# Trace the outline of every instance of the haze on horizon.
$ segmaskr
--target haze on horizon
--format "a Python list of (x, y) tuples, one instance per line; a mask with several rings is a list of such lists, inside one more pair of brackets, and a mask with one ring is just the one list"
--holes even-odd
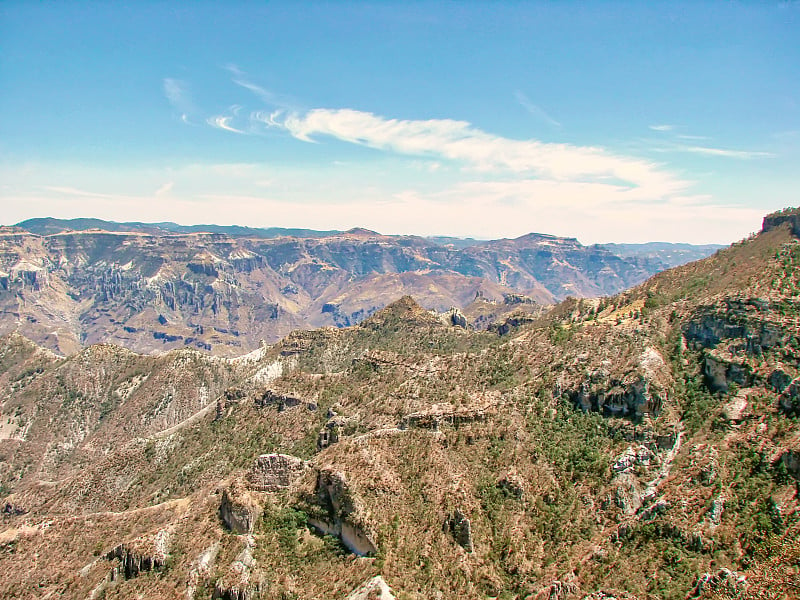
[(8, 225), (33, 217), (94, 217), (108, 220), (337, 229), (363, 227), (389, 234), (446, 235), (481, 238), (516, 237), (532, 231), (575, 237), (584, 243), (662, 241), (728, 244), (758, 229), (763, 214), (798, 202), (800, 143), (800, 3), (489, 3), (249, 3), (174, 5), (163, 3), (33, 3), (11, 0), (0, 5), (0, 223)]

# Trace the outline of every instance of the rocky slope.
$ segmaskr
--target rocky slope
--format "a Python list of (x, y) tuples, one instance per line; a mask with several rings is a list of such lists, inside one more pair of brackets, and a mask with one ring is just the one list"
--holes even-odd
[[(577, 240), (534, 234), (513, 240), (500, 240), (459, 248), (411, 236), (383, 236), (370, 231), (328, 232), (207, 226), (182, 227), (174, 224), (112, 223), (88, 219), (69, 221), (39, 219), (21, 223), (25, 227), (0, 228), (0, 332), (15, 331), (64, 355), (96, 342), (113, 342), (142, 353), (190, 346), (221, 355), (238, 355), (257, 348), (262, 340), (274, 342), (297, 328), (353, 325), (403, 294), (411, 294), (426, 308), (441, 310), (468, 306), (476, 299), (495, 304), (494, 317), (528, 308), (525, 297), (545, 305), (569, 295), (592, 296), (618, 292), (668, 266), (656, 256), (618, 256), (603, 248), (582, 246)], [(64, 229), (68, 224), (82, 230)], [(100, 225), (108, 230), (88, 229)]]
[(800, 430), (797, 419), (800, 384), (800, 243), (786, 223), (766, 221), (762, 233), (700, 262), (667, 271), (624, 293), (600, 299), (567, 299), (548, 312), (502, 320), (502, 325), (474, 331), (455, 314), (434, 314), (407, 297), (349, 327), (299, 331), (238, 359), (221, 358), (188, 349), (144, 357), (111, 345), (95, 345), (63, 359), (13, 333), (0, 342), (2, 524), (0, 528), (0, 596), (20, 598), (442, 598), (573, 599), (794, 598), (800, 578)]

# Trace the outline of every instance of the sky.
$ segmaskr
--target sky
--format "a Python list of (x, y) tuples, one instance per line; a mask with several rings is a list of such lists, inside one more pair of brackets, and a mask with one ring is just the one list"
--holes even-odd
[(662, 241), (729, 244), (759, 229), (763, 214), (800, 203), (800, 1), (721, 2), (213, 2), (37, 2), (5, 0), (0, 4), (0, 224), (9, 225), (32, 217), (93, 217), (111, 220), (336, 229), (364, 227), (388, 234), (448, 235), (489, 239), (537, 232), (576, 237), (583, 243)]

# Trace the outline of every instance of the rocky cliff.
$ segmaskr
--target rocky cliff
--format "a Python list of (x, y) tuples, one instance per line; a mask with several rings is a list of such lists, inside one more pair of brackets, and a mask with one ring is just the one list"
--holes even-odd
[[(477, 298), (503, 306), (504, 298), (521, 294), (544, 305), (567, 296), (593, 296), (614, 293), (635, 284), (668, 265), (655, 256), (618, 256), (603, 247), (581, 245), (577, 240), (537, 234), (457, 248), (412, 236), (386, 236), (364, 230), (345, 232), (265, 231), (242, 228), (183, 228), (169, 224), (122, 224), (91, 220), (72, 221), (34, 220), (17, 227), (0, 230), (0, 332), (16, 331), (64, 355), (96, 342), (113, 342), (142, 353), (188, 346), (221, 355), (243, 354), (258, 347), (261, 340), (275, 341), (297, 328), (353, 325), (399, 297), (410, 293), (427, 308), (444, 311), (454, 306), (464, 308)], [(79, 231), (67, 229), (67, 225), (85, 228)], [(106, 225), (111, 231), (89, 228)]]

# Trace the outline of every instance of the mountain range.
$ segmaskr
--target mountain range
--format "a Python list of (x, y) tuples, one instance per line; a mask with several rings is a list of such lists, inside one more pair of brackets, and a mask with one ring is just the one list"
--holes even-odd
[[(475, 328), (460, 313), (429, 311), (407, 295), (348, 327), (301, 330), (232, 359), (187, 347), (147, 356), (104, 342), (60, 356), (13, 331), (0, 340), (0, 596), (11, 598), (134, 598), (255, 600), (260, 598), (589, 600), (774, 599), (797, 598), (800, 559), (800, 212), (791, 211), (766, 217), (761, 232), (699, 261), (664, 271), (633, 288), (601, 298), (568, 298), (551, 306)], [(61, 247), (64, 274), (115, 256), (155, 278), (164, 267), (137, 258), (150, 243), (174, 250), (194, 238), (107, 234), (38, 236), (9, 232), (14, 244), (32, 253)], [(296, 239), (278, 242), (283, 257), (312, 256), (343, 259), (355, 244), (376, 244), (372, 259), (401, 256), (372, 234), (352, 233), (325, 238), (322, 247)], [(211, 266), (189, 270), (224, 284), (227, 271), (185, 247), (180, 264)], [(57, 267), (24, 283), (55, 286)], [(112, 298), (125, 290), (122, 278), (96, 290)], [(203, 252), (222, 252), (205, 233)], [(508, 249), (515, 240), (488, 245)]]
[(711, 254), (720, 247), (667, 244), (584, 246), (575, 239), (540, 234), (490, 241), (382, 235), (362, 228), (345, 232), (207, 225), (182, 226), (171, 223), (117, 223), (92, 219), (33, 219), (0, 230), (0, 332), (16, 331), (57, 352), (67, 354), (96, 342), (114, 342), (141, 353), (190, 346), (221, 355), (243, 354), (258, 347), (261, 341), (274, 342), (297, 328), (353, 325), (405, 294), (414, 296), (423, 307), (442, 311), (458, 307), (473, 325), (486, 324), (512, 312), (532, 312), (570, 296), (591, 297), (617, 293), (664, 269)]

